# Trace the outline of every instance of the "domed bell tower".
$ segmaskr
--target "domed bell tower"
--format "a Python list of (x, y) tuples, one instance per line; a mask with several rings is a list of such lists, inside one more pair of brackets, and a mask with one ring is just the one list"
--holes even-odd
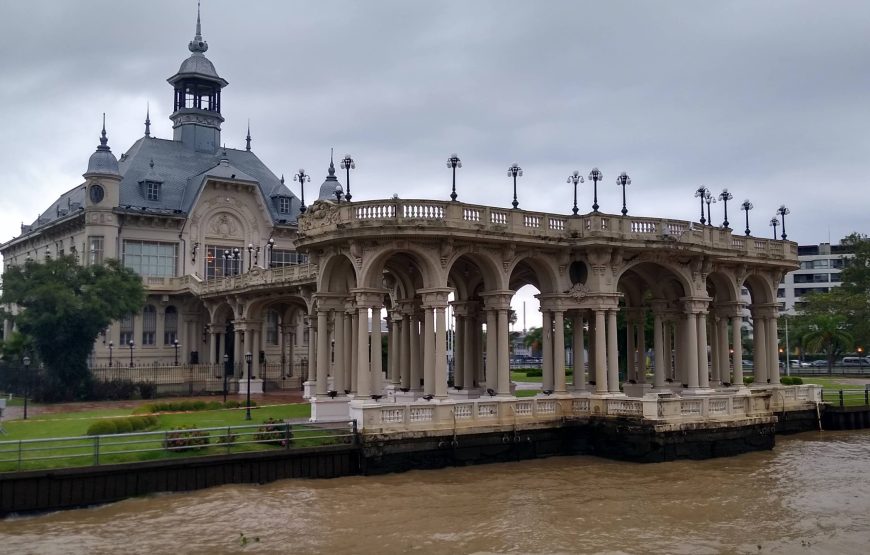
[(85, 214), (86, 264), (100, 264), (106, 257), (117, 258), (117, 247), (115, 239), (118, 235), (118, 219), (113, 210), (119, 206), (121, 176), (118, 162), (108, 145), (104, 113), (102, 131), (99, 145), (89, 159), (87, 171), (82, 175), (85, 179)]
[(173, 123), (174, 139), (199, 152), (215, 153), (221, 144), (220, 136), (221, 124), (224, 120), (220, 113), (221, 90), (229, 83), (217, 74), (213, 64), (203, 55), (208, 49), (208, 43), (202, 38), (199, 8), (198, 7), (195, 37), (187, 46), (192, 55), (182, 63), (177, 73), (168, 79), (174, 90), (174, 111), (170, 118)]

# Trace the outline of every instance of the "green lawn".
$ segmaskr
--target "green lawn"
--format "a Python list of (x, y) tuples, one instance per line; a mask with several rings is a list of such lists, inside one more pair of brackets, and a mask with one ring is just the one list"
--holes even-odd
[(814, 384), (823, 386), (823, 400), (835, 406), (840, 406), (839, 390), (844, 390), (843, 406), (865, 406), (865, 402), (864, 385), (859, 383), (848, 383), (842, 382), (837, 378), (803, 377), (804, 384)]
[(522, 398), (533, 397), (541, 392), (540, 390), (518, 390), (514, 393), (517, 398)]

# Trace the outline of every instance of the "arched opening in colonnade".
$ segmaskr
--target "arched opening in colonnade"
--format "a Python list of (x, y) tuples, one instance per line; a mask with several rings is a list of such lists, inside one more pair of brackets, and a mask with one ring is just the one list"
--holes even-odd
[(779, 304), (776, 299), (776, 291), (779, 284), (778, 279), (773, 280), (771, 275), (758, 272), (748, 274), (743, 282), (743, 286), (748, 290), (750, 301), (748, 308), (750, 315), (753, 383), (760, 385), (775, 384), (780, 384), (778, 321)]

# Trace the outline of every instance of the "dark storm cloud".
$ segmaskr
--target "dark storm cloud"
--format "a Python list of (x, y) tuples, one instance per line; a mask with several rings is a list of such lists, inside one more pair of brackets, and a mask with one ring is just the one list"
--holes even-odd
[[(443, 161), (454, 150), (464, 159), (459, 181), (460, 200), (508, 206), (511, 193), (504, 169), (515, 160), (527, 171), (520, 183), (521, 208), (568, 213), (572, 194), (564, 179), (571, 170), (599, 166), (607, 176), (598, 195), (604, 210), (617, 213), (622, 203), (614, 179), (621, 170), (630, 172), (629, 212), (687, 219), (698, 217), (693, 191), (700, 184), (732, 190), (731, 222), (741, 221), (736, 206), (746, 196), (754, 201), (753, 232), (768, 236), (767, 222), (781, 202), (790, 206), (789, 237), (807, 243), (836, 239), (853, 230), (865, 231), (870, 193), (865, 186), (870, 47), (867, 43), (870, 6), (863, 2), (378, 2), (242, 2), (207, 0), (203, 6), (203, 33), (210, 46), (207, 55), (229, 83), (222, 102), (226, 144), (241, 147), (250, 117), (255, 151), (280, 175), (306, 166), (318, 182), (328, 163), (329, 147), (355, 155), (359, 165), (352, 179), (355, 197), (448, 197), (449, 175)], [(146, 101), (150, 102), (154, 134), (170, 136), (171, 89), (165, 81), (185, 58), (195, 19), (194, 1), (69, 1), (5, 3), (0, 8), (0, 98), (3, 201), (2, 241), (17, 234), (19, 220), (30, 221), (57, 195), (77, 184), (97, 140), (101, 112), (108, 112), (110, 145), (118, 155), (141, 135)], [(588, 184), (581, 191), (581, 206), (592, 204)]]

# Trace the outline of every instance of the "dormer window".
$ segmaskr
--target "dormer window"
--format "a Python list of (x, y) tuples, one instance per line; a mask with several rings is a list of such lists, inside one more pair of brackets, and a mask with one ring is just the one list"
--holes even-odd
[(285, 196), (280, 196), (282, 197), (278, 197), (278, 209), (279, 213), (286, 214), (290, 213), (290, 198)]
[(144, 181), (145, 196), (148, 201), (160, 201), (160, 193), (161, 183), (153, 181)]

